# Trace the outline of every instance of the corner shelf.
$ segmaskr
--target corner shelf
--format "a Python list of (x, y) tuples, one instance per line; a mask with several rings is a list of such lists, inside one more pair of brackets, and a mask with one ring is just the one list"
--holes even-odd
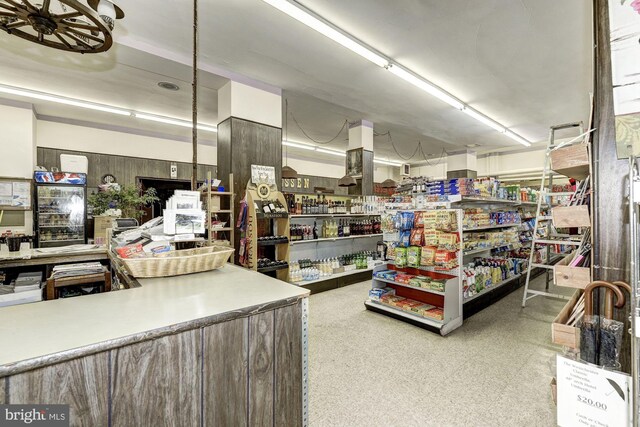
[[(213, 191), (211, 186), (212, 178), (211, 172), (207, 172), (207, 183), (206, 188), (200, 190), (200, 196), (206, 198), (206, 204), (207, 216), (206, 220), (207, 232), (207, 243), (210, 247), (216, 239), (212, 238), (214, 233), (223, 232), (229, 232), (229, 245), (233, 248), (235, 244), (234, 238), (235, 238), (233, 225), (234, 225), (233, 174), (229, 174), (229, 192), (223, 192)], [(212, 220), (212, 214), (224, 214), (229, 216), (228, 227), (213, 227)], [(217, 196), (224, 196), (228, 197), (229, 209), (212, 209), (212, 199)]]

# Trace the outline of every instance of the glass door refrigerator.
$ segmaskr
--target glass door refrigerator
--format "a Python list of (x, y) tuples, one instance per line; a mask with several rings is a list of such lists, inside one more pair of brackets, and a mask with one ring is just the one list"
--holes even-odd
[(79, 173), (45, 172), (38, 171), (33, 174), (36, 188), (34, 218), (36, 229), (36, 247), (44, 248), (86, 243), (86, 212), (87, 208), (86, 181), (86, 174)]

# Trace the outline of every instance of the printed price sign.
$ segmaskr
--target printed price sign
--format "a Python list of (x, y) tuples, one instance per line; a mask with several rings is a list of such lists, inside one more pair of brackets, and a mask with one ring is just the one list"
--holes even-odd
[(557, 417), (558, 425), (562, 427), (584, 426), (589, 427), (628, 427), (630, 418), (630, 376), (619, 372), (611, 371), (581, 362), (573, 360), (557, 355)]
[(273, 166), (251, 165), (251, 179), (252, 183), (257, 185), (261, 184), (276, 185), (275, 176), (275, 169)]

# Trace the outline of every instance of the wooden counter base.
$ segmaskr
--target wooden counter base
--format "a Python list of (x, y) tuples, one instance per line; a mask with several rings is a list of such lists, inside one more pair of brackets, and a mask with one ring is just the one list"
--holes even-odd
[(302, 301), (298, 300), (295, 304), (245, 317), (108, 350), (0, 379), (0, 402), (26, 404), (30, 403), (71, 404), (71, 425), (96, 426), (128, 426), (163, 425), (190, 426), (203, 425), (208, 426), (259, 425), (294, 426), (302, 424)]
[[(306, 356), (306, 342), (303, 338), (306, 322), (307, 291), (234, 266), (226, 266), (224, 270), (211, 274), (154, 280), (139, 288), (79, 298), (74, 301), (52, 301), (31, 308), (49, 310), (59, 304), (61, 309), (72, 303), (77, 309), (88, 304), (120, 304), (120, 319), (128, 319), (126, 301), (147, 301), (156, 294), (161, 307), (150, 302), (145, 315), (160, 327), (93, 343), (88, 336), (84, 345), (34, 357), (25, 357), (34, 351), (17, 350), (14, 362), (8, 355), (0, 369), (0, 404), (70, 404), (71, 426), (230, 426), (243, 425), (298, 426), (304, 423), (303, 363)], [(7, 329), (0, 336), (13, 345), (19, 342), (18, 335), (27, 331), (12, 332)], [(192, 317), (178, 323), (163, 324), (184, 316), (171, 310), (187, 310), (192, 303)], [(12, 313), (25, 315), (28, 306), (2, 313), (8, 318)], [(66, 333), (80, 333), (69, 326), (59, 332), (59, 340)], [(122, 331), (136, 329), (119, 320)], [(203, 279), (219, 277), (215, 283)], [(219, 280), (232, 277), (235, 283)], [(176, 297), (174, 304), (165, 297)], [(208, 313), (204, 317), (195, 313)]]

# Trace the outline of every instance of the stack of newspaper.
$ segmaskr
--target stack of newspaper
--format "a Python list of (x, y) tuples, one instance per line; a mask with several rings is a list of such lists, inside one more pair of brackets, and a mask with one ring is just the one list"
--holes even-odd
[(53, 268), (51, 277), (55, 279), (70, 277), (83, 276), (87, 275), (100, 274), (104, 272), (105, 270), (104, 266), (98, 262), (89, 262), (87, 263), (78, 263), (74, 264), (58, 265)]
[(42, 284), (42, 272), (26, 272), (19, 274), (15, 281), (12, 281), (10, 285), (0, 285), (0, 307), (26, 303), (42, 301), (42, 292), (41, 288)]

